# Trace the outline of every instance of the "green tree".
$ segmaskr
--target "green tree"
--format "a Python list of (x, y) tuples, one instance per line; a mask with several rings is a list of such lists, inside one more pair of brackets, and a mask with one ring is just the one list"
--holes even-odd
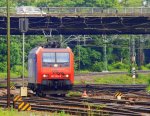
[(3, 37), (0, 37), (0, 72), (5, 72), (6, 71), (6, 67), (7, 63), (6, 64), (7, 59), (7, 55), (6, 57), (7, 52), (6, 49), (7, 47), (5, 41), (6, 43), (5, 39), (7, 38)]
[[(6, 43), (3, 43), (6, 41), (4, 41), (0, 43), (0, 62), (5, 62), (7, 58), (6, 55), (7, 54), (6, 47)], [(4, 39), (3, 37), (2, 39)]]
[(129, 46), (128, 48), (129, 44), (129, 40), (128, 39), (124, 40), (126, 39), (118, 39), (113, 41), (114, 47), (116, 44), (116, 48), (113, 49), (113, 52), (114, 56), (113, 60), (116, 61), (127, 63), (129, 62), (127, 62), (129, 59)]
[(76, 46), (74, 50), (75, 57), (75, 61), (78, 65), (78, 68), (80, 64), (80, 68), (83, 69), (89, 68), (89, 67), (91, 63), (91, 61), (89, 57), (89, 52), (88, 54), (87, 49), (80, 46)]
[(22, 47), (16, 42), (11, 42), (11, 52), (10, 50), (11, 54), (11, 66), (16, 65), (20, 65), (22, 60), (21, 57), (22, 50), (21, 49)]
[(141, 7), (142, 5), (143, 0), (123, 0), (119, 3), (123, 6), (126, 7)]
[(96, 6), (103, 7), (103, 8), (114, 7), (118, 6), (118, 0), (96, 0)]
[(91, 48), (86, 48), (79, 46), (77, 46), (74, 48), (75, 60), (78, 65), (78, 67), (77, 65), (78, 68), (80, 63), (80, 68), (83, 69), (91, 69), (92, 65), (96, 62), (99, 62), (101, 59), (101, 54), (98, 52), (94, 50), (91, 50)]

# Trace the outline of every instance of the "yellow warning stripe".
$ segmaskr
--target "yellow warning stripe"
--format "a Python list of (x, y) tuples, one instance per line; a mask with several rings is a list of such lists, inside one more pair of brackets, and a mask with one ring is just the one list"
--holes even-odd
[(14, 99), (13, 101), (21, 101), (22, 99), (22, 97), (17, 95)]
[(23, 101), (20, 105), (19, 103), (18, 109), (21, 109), (24, 104), (24, 103)]
[(18, 97), (20, 95), (16, 95), (14, 98)]
[(117, 96), (121, 96), (123, 94), (121, 93)]
[(16, 101), (22, 101), (22, 97), (21, 97)]
[(115, 97), (118, 96), (118, 92), (117, 94), (116, 92)]
[(18, 94), (16, 97), (15, 95), (14, 101), (16, 101), (20, 96)]
[(115, 97), (123, 95), (121, 94), (123, 93), (119, 92), (115, 94)]
[(25, 111), (30, 104), (28, 103), (26, 103), (21, 110), (24, 111)]
[(16, 87), (15, 86), (11, 86), (10, 89), (16, 89)]
[(30, 111), (31, 110), (31, 106), (27, 108), (27, 111)]

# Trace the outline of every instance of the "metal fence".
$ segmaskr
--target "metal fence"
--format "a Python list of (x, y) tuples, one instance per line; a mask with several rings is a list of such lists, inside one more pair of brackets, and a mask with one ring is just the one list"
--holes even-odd
[[(150, 8), (148, 7), (140, 7), (136, 8), (138, 7), (133, 8), (135, 7), (119, 8), (109, 8), (105, 9), (107, 8), (93, 7), (40, 7), (38, 8), (42, 10), (41, 11), (46, 13), (48, 15), (78, 15), (78, 16), (82, 15), (91, 16), (95, 15), (99, 16), (106, 15), (122, 15), (124, 16), (128, 15), (126, 16), (140, 15), (138, 16), (142, 15), (146, 15), (150, 16)], [(6, 7), (0, 7), (0, 15), (6, 15)], [(11, 15), (17, 15), (16, 13), (16, 9), (15, 7), (11, 7), (10, 9)], [(31, 12), (30, 16), (32, 14)]]

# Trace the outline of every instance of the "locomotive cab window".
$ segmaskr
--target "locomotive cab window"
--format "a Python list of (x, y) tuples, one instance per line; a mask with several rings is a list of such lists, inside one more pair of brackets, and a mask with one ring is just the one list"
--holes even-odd
[(55, 62), (55, 53), (43, 53), (43, 62), (47, 62), (52, 63), (50, 62)]
[(68, 63), (69, 61), (69, 53), (56, 53), (56, 62), (59, 63)]
[(42, 60), (42, 64), (44, 67), (48, 67), (51, 63), (55, 63), (55, 53), (43, 53)]
[(43, 67), (50, 67), (48, 66), (54, 67), (54, 64), (57, 64), (61, 67), (68, 67), (69, 65), (69, 59), (70, 61), (69, 53), (43, 53), (42, 59), (42, 63)]

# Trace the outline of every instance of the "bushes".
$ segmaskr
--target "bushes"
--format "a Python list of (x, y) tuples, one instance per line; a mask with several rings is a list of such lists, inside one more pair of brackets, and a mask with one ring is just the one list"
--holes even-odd
[[(130, 65), (126, 64), (120, 62), (116, 62), (118, 63), (113, 63), (112, 65), (108, 65), (108, 70), (111, 71), (118, 69), (121, 70), (126, 70), (130, 67), (128, 66)], [(95, 62), (92, 66), (91, 70), (90, 68), (91, 71), (100, 72), (104, 70), (104, 63), (102, 62)]]
[(146, 66), (141, 66), (141, 70), (148, 70), (150, 69)]
[(150, 69), (150, 63), (144, 66), (147, 68)]
[(91, 70), (94, 71), (100, 72), (104, 69), (104, 65), (103, 62), (97, 62), (94, 64), (93, 65)]
[(0, 72), (6, 72), (7, 70), (7, 62), (0, 62)]
[[(15, 66), (11, 67), (11, 75), (12, 77), (21, 76), (22, 75), (22, 71), (23, 71), (22, 65), (13, 65)], [(6, 77), (7, 75), (7, 62), (0, 62), (0, 69), (1, 77)], [(28, 72), (26, 68), (24, 69), (25, 71), (25, 75), (26, 77), (28, 73), (26, 72)]]
[(120, 62), (116, 62), (118, 63), (114, 63), (110, 66), (114, 69), (128, 69), (130, 67), (128, 65)]
[[(16, 65), (14, 66), (13, 66), (11, 71), (12, 71), (17, 74), (20, 75), (22, 75), (23, 68), (22, 65)], [(25, 67), (24, 72), (25, 70), (25, 75), (27, 75), (27, 69)]]

